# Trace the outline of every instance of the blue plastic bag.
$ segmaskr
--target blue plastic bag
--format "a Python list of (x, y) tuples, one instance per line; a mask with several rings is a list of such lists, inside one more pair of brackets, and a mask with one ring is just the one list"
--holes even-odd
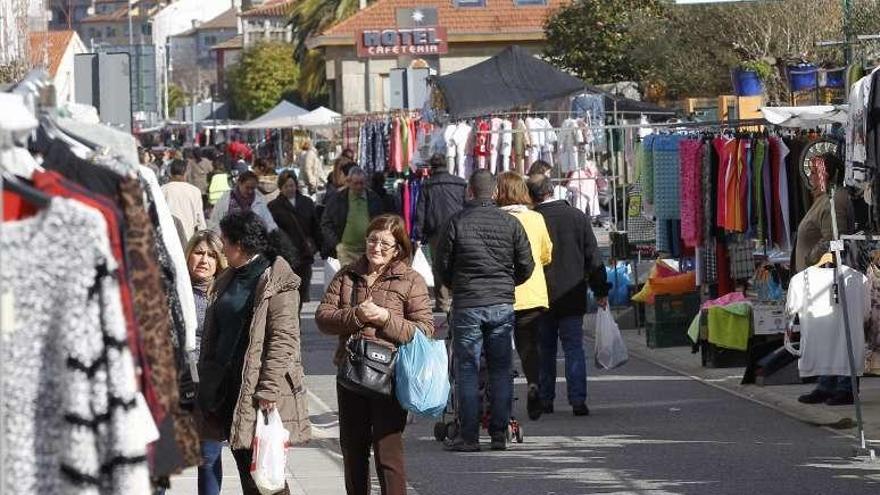
[(400, 347), (398, 352), (395, 370), (395, 390), (397, 398), (402, 407), (415, 414), (434, 417), (440, 416), (445, 409), (450, 391), (447, 355), (443, 341), (427, 338), (422, 331), (418, 329), (412, 341)]
[(607, 281), (611, 286), (608, 295), (610, 306), (624, 306), (628, 305), (630, 296), (629, 291), (629, 287), (631, 282), (630, 275), (630, 267), (624, 262), (618, 262), (617, 267), (612, 267), (606, 266), (606, 275)]

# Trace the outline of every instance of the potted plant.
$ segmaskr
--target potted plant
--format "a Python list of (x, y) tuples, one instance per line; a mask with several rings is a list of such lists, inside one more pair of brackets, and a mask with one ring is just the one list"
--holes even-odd
[(789, 63), (787, 67), (789, 86), (792, 92), (815, 89), (818, 84), (818, 67), (814, 64), (807, 61), (802, 57), (793, 63)]
[(740, 63), (732, 72), (733, 85), (735, 94), (739, 96), (757, 96), (763, 94), (764, 83), (772, 77), (773, 72), (773, 68), (767, 61), (761, 60), (749, 60)]

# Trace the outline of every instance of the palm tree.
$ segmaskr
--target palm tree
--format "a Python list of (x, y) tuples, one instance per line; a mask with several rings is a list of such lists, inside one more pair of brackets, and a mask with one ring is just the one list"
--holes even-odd
[(326, 75), (324, 59), (319, 52), (307, 48), (306, 43), (309, 38), (316, 36), (358, 11), (360, 0), (301, 0), (294, 5), (290, 19), (293, 29), (294, 56), (301, 68), (297, 91), (306, 99), (313, 98), (326, 90)]

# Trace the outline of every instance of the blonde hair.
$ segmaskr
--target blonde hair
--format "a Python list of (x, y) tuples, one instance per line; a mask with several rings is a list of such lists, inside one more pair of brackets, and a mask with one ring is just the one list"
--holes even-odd
[(188, 260), (197, 246), (203, 241), (208, 247), (217, 261), (217, 269), (215, 276), (227, 268), (227, 262), (223, 253), (223, 244), (220, 236), (210, 230), (203, 230), (194, 234), (187, 244), (185, 251), (185, 259)]
[(533, 206), (526, 181), (519, 173), (512, 171), (507, 171), (500, 174), (497, 179), (496, 202), (498, 206), (520, 205)]

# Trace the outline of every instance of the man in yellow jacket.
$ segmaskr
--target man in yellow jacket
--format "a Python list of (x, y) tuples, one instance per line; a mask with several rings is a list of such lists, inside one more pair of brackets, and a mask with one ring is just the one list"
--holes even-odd
[(541, 319), (549, 307), (549, 297), (543, 267), (549, 265), (552, 260), (553, 245), (543, 216), (531, 210), (532, 203), (525, 179), (516, 172), (505, 172), (499, 175), (496, 197), (496, 203), (501, 209), (510, 213), (520, 221), (528, 238), (536, 268), (528, 280), (515, 288), (515, 324), (514, 339), (528, 385), (527, 409), (530, 419), (535, 420), (541, 417), (543, 409), (539, 395), (539, 351), (538, 338)]

